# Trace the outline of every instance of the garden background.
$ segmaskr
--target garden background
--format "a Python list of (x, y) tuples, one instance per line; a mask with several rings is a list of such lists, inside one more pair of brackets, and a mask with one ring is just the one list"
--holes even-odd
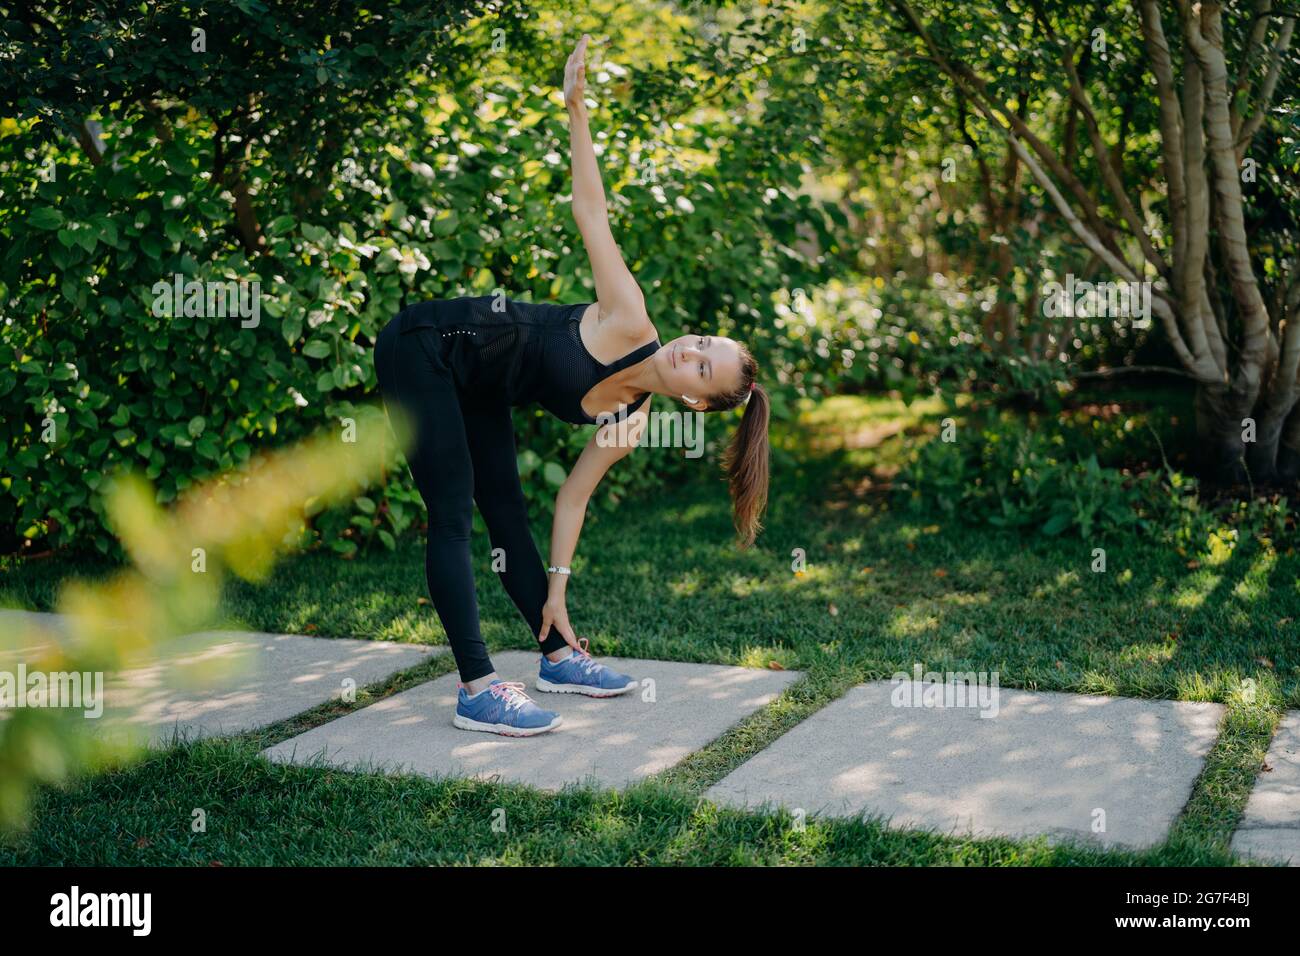
[[(559, 94), (565, 56), (584, 30), (594, 36), (588, 98), (615, 234), (663, 340), (691, 332), (733, 335), (753, 350), (773, 406), (772, 492), (766, 530), (753, 553), (734, 549), (718, 456), (739, 413), (711, 415), (704, 458), (643, 448), (601, 482), (579, 549), (570, 615), (601, 653), (807, 670), (798, 694), (641, 792), (540, 797), (476, 784), (428, 786), (448, 814), (510, 798), (526, 814), (567, 813), (576, 828), (557, 845), (525, 834), (502, 846), (469, 833), (433, 844), (333, 834), (306, 854), (312, 860), (828, 861), (1093, 860), (1043, 845), (933, 839), (859, 826), (821, 825), (795, 841), (762, 821), (698, 811), (690, 795), (853, 683), (912, 665), (999, 670), (1017, 687), (1226, 702), (1231, 714), (1191, 803), (1155, 862), (1219, 861), (1281, 709), (1300, 704), (1296, 508), (1300, 455), (1300, 102), (1293, 11), (1275, 4), (1089, 3), (433, 3), (105, 3), (4, 6), (0, 148), (0, 554), (3, 604), (46, 610), (69, 579), (103, 580), (138, 559), (111, 512), (113, 475), (136, 473), (163, 510), (200, 486), (235, 485), (257, 457), (358, 417), (376, 394), (372, 350), (377, 331), (406, 303), (468, 294), (578, 303), (595, 293), (570, 210), (566, 120)], [(284, 562), (221, 582), (218, 617), (262, 630), (442, 643), (423, 589), (420, 499), (396, 459), (377, 482), (342, 501), (310, 500), (275, 540)], [(161, 793), (212, 786), (238, 802), (252, 831), (300, 837), (304, 820), (347, 794), (399, 833), (420, 831), (386, 782), (311, 781), (286, 796), (252, 743), (200, 745), (39, 796), (30, 841), (6, 852), (30, 861), (95, 832), (87, 853), (116, 862), (278, 859), (268, 844), (214, 848), (152, 834)], [(539, 542), (546, 543), (554, 494), (590, 434), (528, 408), (515, 414), (520, 470)], [(183, 279), (260, 284), (260, 321), (154, 312), (155, 285)], [(1149, 284), (1149, 316), (1059, 307), (1050, 291), (1069, 282)], [(492, 582), (481, 523), (474, 544), (485, 633), (493, 647), (529, 647), (513, 609)], [(0, 754), (30, 780), (67, 781), (77, 761), (42, 763), (0, 734)]]

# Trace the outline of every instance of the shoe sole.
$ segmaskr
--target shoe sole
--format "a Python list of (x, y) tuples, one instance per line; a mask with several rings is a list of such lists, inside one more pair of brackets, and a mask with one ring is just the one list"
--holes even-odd
[(492, 724), (476, 721), (458, 714), (453, 717), (453, 723), (457, 728), (472, 731), (478, 731), (513, 737), (529, 737), (550, 731), (560, 726), (562, 722), (562, 717), (558, 716), (547, 726), (535, 728), (522, 728), (501, 724)]
[(632, 681), (623, 688), (609, 689), (593, 688), (585, 685), (571, 684), (555, 684), (539, 677), (535, 685), (536, 689), (543, 692), (567, 694), (577, 694), (597, 698), (607, 698), (621, 695), (629, 692), (639, 686), (639, 681)]

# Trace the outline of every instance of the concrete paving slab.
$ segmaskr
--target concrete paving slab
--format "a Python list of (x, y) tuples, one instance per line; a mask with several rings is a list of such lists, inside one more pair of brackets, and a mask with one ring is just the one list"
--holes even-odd
[(619, 697), (602, 700), (534, 691), (539, 658), (536, 653), (515, 651), (495, 654), (492, 661), (504, 679), (522, 681), (537, 703), (562, 715), (564, 724), (552, 732), (524, 739), (456, 729), (452, 723), (456, 699), (457, 675), (450, 674), (320, 726), (263, 752), (273, 762), (322, 763), (347, 769), (415, 773), (433, 777), (472, 777), (522, 783), (552, 792), (572, 783), (618, 788), (672, 766), (772, 700), (802, 674), (726, 666), (602, 657), (600, 661), (643, 682), (641, 688)]
[[(1072, 839), (1108, 846), (1144, 846), (1161, 841), (1188, 798), (1204, 758), (1217, 737), (1222, 705), (997, 689), (996, 707), (916, 707), (915, 682), (878, 681), (860, 686), (808, 718), (707, 791), (706, 797), (724, 805), (754, 808), (767, 804), (839, 817), (884, 816), (894, 827), (932, 830), (957, 835), (1026, 837), (1044, 835), (1053, 841)], [(911, 706), (893, 705), (896, 690)]]
[(1286, 863), (1291, 866), (1300, 866), (1300, 711), (1290, 711), (1283, 717), (1268, 750), (1265, 762), (1270, 770), (1260, 772), (1246, 807), (1244, 815), (1232, 841), (1232, 851), (1265, 862)]
[[(165, 744), (178, 734), (182, 739), (235, 734), (278, 722), (418, 664), (448, 649), (375, 641), (230, 631), (213, 631), (183, 636), (129, 669), (103, 678), (104, 717), (87, 721), (94, 732), (120, 732), (147, 744)], [(69, 639), (66, 623), (59, 615), (0, 609), (0, 645), (0, 673), (16, 677), (20, 663), (28, 670), (43, 645)], [(43, 638), (18, 642), (17, 636), (31, 628), (39, 629)]]

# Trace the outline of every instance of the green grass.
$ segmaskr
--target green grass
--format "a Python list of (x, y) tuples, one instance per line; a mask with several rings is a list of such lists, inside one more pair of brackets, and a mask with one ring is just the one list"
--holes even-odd
[[(1300, 651), (1297, 644), (1300, 557), (1247, 541), (1216, 565), (1140, 539), (1106, 540), (1108, 572), (1091, 572), (1093, 541), (1022, 537), (898, 512), (883, 492), (912, 442), (946, 413), (938, 404), (908, 408), (885, 399), (838, 398), (810, 410), (803, 426), (774, 435), (776, 473), (766, 531), (755, 550), (738, 554), (732, 545), (724, 486), (712, 475), (651, 501), (631, 502), (585, 526), (569, 594), (570, 618), (599, 654), (799, 669), (807, 675), (774, 702), (671, 769), (622, 794), (576, 788), (554, 795), (493, 783), (340, 773), (327, 768), (272, 765), (256, 756), (261, 748), (450, 669), (444, 657), (361, 693), (355, 704), (330, 703), (285, 723), (235, 739), (182, 745), (126, 768), (40, 795), (31, 832), (0, 851), (0, 863), (141, 864), (560, 863), (639, 864), (1196, 865), (1232, 862), (1227, 847), (1281, 711), (1300, 704)], [(1224, 729), (1168, 842), (1138, 854), (1032, 841), (968, 840), (889, 830), (875, 822), (811, 821), (800, 831), (786, 814), (753, 814), (719, 809), (699, 799), (705, 789), (800, 721), (865, 679), (885, 678), (918, 662), (933, 670), (998, 670), (1002, 686), (1225, 703)], [(443, 640), (433, 609), (416, 601), (424, 592), (421, 544), (410, 539), (396, 551), (347, 562), (322, 553), (289, 557), (265, 585), (228, 587), (227, 622), (264, 630), (435, 643)], [(65, 576), (102, 574), (101, 566), (51, 559), (7, 568), (0, 603), (45, 609)], [(488, 569), (488, 542), (475, 538), (483, 631), (492, 648), (531, 648), (532, 637)], [(194, 808), (207, 811), (207, 833), (189, 830)], [(807, 555), (803, 574), (791, 570), (795, 548)], [(505, 833), (492, 829), (496, 808), (505, 808)], [(1247, 678), (1256, 684), (1253, 702), (1241, 692)]]

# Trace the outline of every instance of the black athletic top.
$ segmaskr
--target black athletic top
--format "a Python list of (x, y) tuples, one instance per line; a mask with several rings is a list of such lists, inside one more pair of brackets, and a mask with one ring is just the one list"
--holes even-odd
[[(574, 424), (598, 424), (597, 419), (586, 414), (580, 403), (595, 385), (614, 373), (646, 359), (661, 347), (657, 338), (608, 365), (598, 362), (583, 344), (579, 330), (582, 315), (590, 303), (560, 305), (528, 303), (490, 296), (428, 301), (410, 306), (400, 314), (401, 332), (424, 327), (437, 328), (440, 338), (440, 353), (461, 392), (469, 395), (504, 401), (514, 407), (537, 402), (557, 417)], [(633, 405), (622, 405), (613, 420), (618, 422), (645, 403), (647, 391)]]

